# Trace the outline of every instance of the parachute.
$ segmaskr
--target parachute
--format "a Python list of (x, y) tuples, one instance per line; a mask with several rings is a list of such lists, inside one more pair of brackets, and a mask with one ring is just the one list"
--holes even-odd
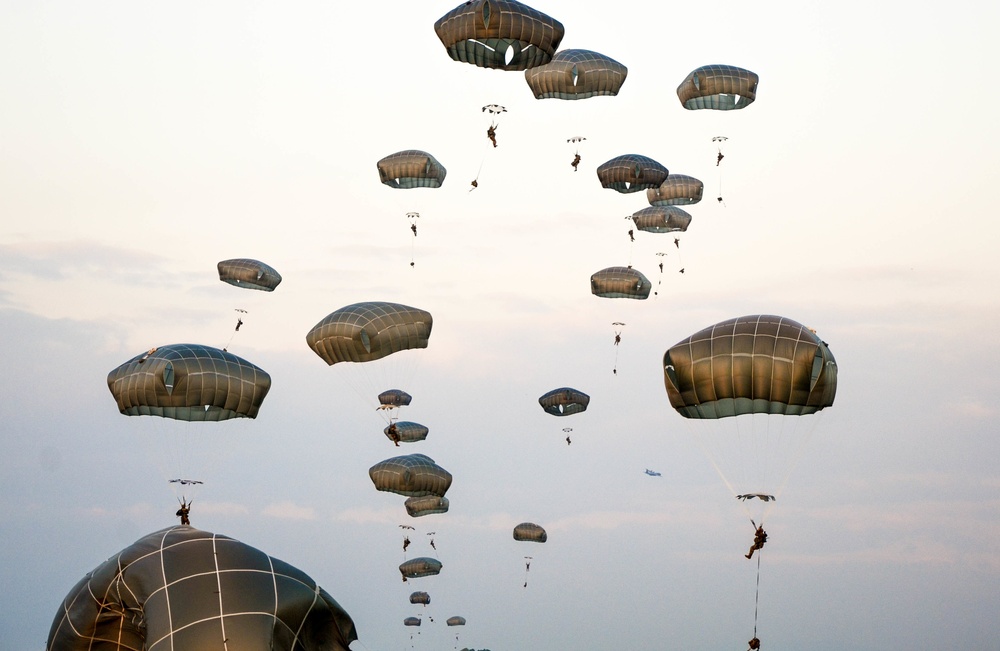
[(616, 157), (605, 162), (597, 168), (597, 174), (602, 186), (607, 189), (612, 189), (622, 193), (631, 193), (646, 189), (656, 188), (667, 179), (669, 173), (666, 167), (654, 160), (645, 156), (633, 154), (628, 154)]
[(669, 205), (655, 205), (639, 210), (630, 217), (638, 230), (654, 233), (682, 232), (686, 231), (692, 219), (691, 215), (682, 209)]
[(652, 286), (649, 280), (640, 272), (630, 267), (620, 267), (607, 268), (594, 273), (591, 277), (591, 290), (594, 295), (605, 298), (625, 298), (641, 300), (648, 298)]
[(549, 63), (533, 67), (525, 70), (525, 78), (536, 99), (554, 98), (566, 100), (584, 99), (596, 96), (613, 96), (617, 95), (627, 76), (627, 68), (613, 59), (597, 52), (581, 49), (568, 49), (557, 52)]
[(417, 617), (406, 617), (403, 622), (405, 626), (421, 626), (421, 619)]
[(410, 497), (418, 497), (432, 495), (443, 497), (452, 483), (452, 475), (434, 462), (431, 458), (421, 454), (412, 454), (387, 459), (372, 466), (369, 471), (369, 475), (377, 490), (391, 492)]
[(453, 60), (472, 64), (478, 67), (511, 71), (522, 70), (546, 63), (552, 59), (564, 35), (564, 25), (549, 16), (515, 0), (473, 0), (461, 4), (437, 20), (433, 26), (437, 35)]
[(452, 616), (446, 620), (447, 626), (464, 626), (466, 623), (466, 618), (459, 616)]
[(404, 391), (397, 389), (392, 389), (382, 392), (377, 397), (381, 408), (395, 408), (409, 405), (412, 400), (412, 396)]
[(759, 79), (757, 74), (734, 66), (717, 64), (700, 67), (691, 72), (677, 88), (677, 94), (682, 105), (689, 110), (709, 109), (716, 110), (729, 110), (742, 109), (755, 101), (757, 87)]
[(308, 333), (306, 339), (310, 348), (330, 365), (340, 362), (366, 362), (376, 360), (400, 351), (427, 347), (433, 323), (430, 313), (420, 309), (389, 302), (374, 301), (348, 305), (333, 312), (316, 324)]
[(544, 543), (547, 541), (547, 534), (545, 529), (538, 525), (530, 522), (524, 522), (515, 526), (513, 530), (513, 536), (514, 540), (531, 542)]
[(220, 280), (237, 287), (272, 292), (282, 280), (281, 276), (275, 269), (264, 263), (257, 260), (246, 258), (238, 258), (220, 261), (217, 265)]
[(429, 593), (420, 591), (416, 591), (410, 594), (409, 600), (411, 604), (421, 604), (426, 605), (430, 604), (430, 598)]
[(429, 495), (427, 496), (418, 496), (410, 497), (404, 502), (404, 506), (408, 514), (412, 517), (421, 517), (427, 515), (444, 513), (448, 511), (450, 506), (448, 498), (435, 495)]
[(550, 391), (538, 398), (539, 403), (546, 413), (556, 416), (567, 416), (585, 411), (589, 405), (590, 397), (581, 391), (567, 387), (561, 387)]
[(647, 200), (651, 206), (670, 206), (695, 204), (701, 201), (704, 188), (702, 181), (691, 176), (680, 174), (670, 174), (667, 178), (659, 187), (646, 190)]
[(419, 557), (405, 561), (399, 565), (399, 569), (405, 580), (411, 578), (418, 578), (428, 576), (438, 575), (442, 569), (443, 565), (436, 559), (428, 557)]
[(385, 157), (378, 161), (377, 166), (382, 184), (397, 189), (410, 189), (423, 187), (430, 188), (439, 188), (444, 182), (447, 171), (431, 154), (420, 150), (403, 150)]
[(400, 421), (395, 423), (396, 427), (395, 433), (396, 437), (395, 439), (390, 431), (391, 426), (387, 426), (383, 431), (386, 436), (391, 440), (401, 442), (415, 442), (425, 440), (429, 432), (427, 427), (417, 423), (408, 421)]
[(507, 110), (504, 106), (497, 104), (487, 104), (482, 107), (482, 112), (488, 112), (492, 115), (496, 115), (507, 112)]
[(151, 651), (221, 648), (223, 624), (230, 648), (287, 651), (346, 651), (357, 638), (354, 622), (339, 604), (302, 571), (232, 538), (186, 526), (175, 526), (148, 534), (105, 561), (80, 580), (63, 601), (53, 621), (46, 644), (47, 651), (85, 651), (143, 649)]

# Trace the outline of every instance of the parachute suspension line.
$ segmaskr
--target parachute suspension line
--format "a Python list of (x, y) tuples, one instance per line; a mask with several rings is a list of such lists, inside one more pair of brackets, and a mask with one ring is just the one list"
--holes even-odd
[(753, 638), (756, 640), (757, 636), (758, 614), (759, 610), (759, 596), (760, 574), (761, 550), (758, 550), (757, 559), (756, 584), (755, 591), (754, 627), (753, 634)]
[(234, 308), (235, 312), (237, 312), (237, 318), (234, 329), (230, 334), (229, 338), (222, 350), (228, 352), (228, 349), (231, 345), (237, 333), (244, 324), (244, 317), (248, 314), (247, 310), (239, 308)]

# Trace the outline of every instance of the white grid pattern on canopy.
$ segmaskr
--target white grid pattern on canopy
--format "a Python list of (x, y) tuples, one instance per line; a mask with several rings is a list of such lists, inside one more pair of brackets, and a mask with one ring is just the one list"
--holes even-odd
[(685, 232), (690, 224), (692, 217), (689, 213), (675, 206), (650, 206), (634, 213), (631, 218), (639, 230), (654, 233)]
[(591, 277), (591, 290), (594, 295), (605, 298), (625, 298), (641, 300), (647, 299), (652, 286), (649, 280), (640, 272), (630, 267), (622, 267), (618, 266), (604, 269), (594, 273)]
[(605, 55), (585, 49), (568, 49), (556, 53), (549, 63), (531, 68), (525, 71), (525, 79), (537, 99), (554, 98), (568, 100), (584, 99), (596, 96), (616, 96), (627, 78), (627, 67)]
[(667, 178), (669, 173), (667, 168), (651, 158), (642, 155), (632, 154), (626, 154), (610, 159), (597, 168), (597, 174), (602, 186), (607, 189), (612, 189), (622, 193), (631, 193), (660, 186)]
[(539, 397), (538, 402), (547, 413), (557, 416), (567, 416), (585, 411), (589, 404), (590, 396), (576, 389), (568, 387), (562, 387), (552, 390)]
[(702, 198), (704, 187), (703, 182), (696, 178), (681, 174), (670, 174), (667, 178), (659, 187), (647, 189), (647, 199), (650, 205), (654, 206), (675, 205), (688, 205), (700, 202)]
[(742, 109), (754, 102), (759, 78), (756, 73), (732, 65), (714, 64), (701, 67), (692, 71), (677, 88), (677, 94), (682, 105), (689, 110), (711, 109), (716, 110), (733, 110)]
[(260, 261), (248, 258), (236, 258), (218, 262), (217, 267), (220, 280), (237, 287), (272, 292), (282, 280), (281, 275), (272, 267)]
[(433, 323), (430, 313), (424, 310), (395, 303), (375, 301), (352, 304), (334, 311), (315, 325), (306, 336), (307, 344), (330, 365), (343, 361), (360, 362), (376, 360), (402, 350), (427, 347)]
[(420, 150), (404, 150), (389, 155), (376, 162), (382, 184), (397, 189), (409, 189), (421, 187), (432, 188), (438, 188), (443, 184), (448, 170), (430, 154)]
[(413, 497), (431, 495), (444, 496), (452, 482), (452, 475), (433, 461), (430, 457), (422, 454), (412, 454), (390, 458), (376, 464), (369, 469), (369, 475), (377, 490)]

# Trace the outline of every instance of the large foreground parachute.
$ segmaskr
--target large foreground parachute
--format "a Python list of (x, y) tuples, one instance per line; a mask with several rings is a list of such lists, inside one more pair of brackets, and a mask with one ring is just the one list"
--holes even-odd
[(585, 49), (568, 49), (557, 52), (549, 63), (525, 70), (526, 81), (537, 99), (554, 98), (566, 100), (584, 99), (596, 96), (613, 96), (617, 95), (627, 76), (627, 67), (605, 55)]
[(410, 189), (422, 187), (431, 188), (439, 188), (443, 183), (448, 171), (431, 154), (420, 150), (405, 150), (397, 152), (379, 160), (377, 164), (381, 182), (394, 189)]
[(567, 416), (585, 411), (589, 405), (590, 397), (581, 391), (568, 387), (561, 387), (550, 391), (541, 396), (538, 401), (542, 408), (548, 413), (555, 416)]
[(47, 651), (165, 651), (185, 649), (203, 651), (346, 651), (357, 636), (353, 621), (340, 605), (301, 570), (229, 537), (185, 526), (174, 526), (144, 536), (88, 573), (68, 594), (53, 621), (46, 646)]
[(677, 95), (684, 108), (691, 110), (705, 109), (722, 110), (743, 109), (755, 101), (757, 87), (759, 79), (757, 74), (734, 66), (717, 64), (700, 67), (691, 72), (677, 88)]
[(427, 347), (433, 323), (430, 313), (420, 309), (389, 302), (373, 301), (348, 305), (333, 312), (316, 324), (306, 336), (307, 345), (330, 365), (340, 362), (364, 362), (376, 360), (403, 350)]
[(413, 497), (433, 495), (443, 497), (452, 483), (452, 475), (433, 461), (430, 457), (422, 454), (412, 454), (387, 459), (372, 466), (368, 472), (377, 490)]
[(272, 267), (257, 260), (246, 258), (237, 258), (220, 261), (217, 265), (220, 280), (238, 287), (270, 292), (274, 290), (282, 280), (281, 275)]
[(660, 186), (668, 177), (668, 169), (658, 162), (646, 156), (634, 154), (627, 154), (610, 159), (597, 168), (597, 174), (602, 186), (607, 189), (612, 189), (622, 193), (631, 193)]
[(640, 272), (630, 267), (609, 267), (594, 273), (591, 277), (591, 290), (594, 295), (606, 298), (624, 298), (642, 300), (648, 298), (652, 286), (649, 280)]
[(564, 35), (564, 27), (559, 21), (515, 0), (471, 0), (460, 5), (437, 20), (433, 28), (452, 60), (473, 64), (479, 67), (511, 71), (522, 70), (547, 63), (553, 57)]

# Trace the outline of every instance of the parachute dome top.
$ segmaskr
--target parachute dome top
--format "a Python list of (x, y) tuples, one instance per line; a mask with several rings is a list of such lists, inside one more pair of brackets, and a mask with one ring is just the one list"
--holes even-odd
[(410, 594), (409, 600), (411, 604), (421, 604), (426, 605), (430, 604), (430, 595), (426, 592), (421, 591), (417, 591)]
[(631, 193), (646, 189), (658, 188), (668, 177), (668, 169), (658, 162), (646, 156), (634, 154), (626, 154), (611, 159), (600, 165), (597, 169), (597, 175), (603, 187), (607, 189), (612, 189), (621, 193)]
[(596, 96), (614, 96), (618, 94), (627, 76), (627, 68), (620, 63), (602, 54), (584, 49), (568, 49), (557, 52), (549, 63), (527, 69), (525, 73), (525, 78), (536, 99), (553, 98), (567, 100), (585, 99)]
[(436, 559), (428, 557), (419, 557), (405, 561), (399, 565), (399, 569), (402, 575), (406, 578), (416, 578), (428, 576), (438, 575), (443, 567), (442, 563)]
[(594, 295), (604, 298), (624, 298), (640, 300), (644, 300), (648, 298), (652, 286), (650, 281), (640, 272), (630, 267), (609, 267), (594, 273), (591, 277), (591, 290)]
[(274, 290), (282, 280), (281, 276), (275, 269), (264, 263), (257, 260), (246, 258), (238, 258), (220, 261), (217, 265), (220, 280), (237, 287), (270, 292)]
[(410, 189), (422, 187), (431, 188), (439, 188), (444, 182), (447, 171), (433, 156), (426, 152), (419, 150), (404, 150), (385, 157), (378, 161), (377, 166), (382, 184), (397, 189)]
[(590, 396), (576, 389), (568, 387), (562, 387), (550, 391), (539, 397), (539, 403), (546, 413), (556, 416), (567, 416), (585, 411), (589, 404)]
[(682, 105), (689, 110), (709, 109), (716, 110), (733, 110), (742, 109), (754, 102), (759, 78), (757, 74), (741, 68), (729, 65), (716, 64), (700, 67), (691, 72), (677, 88), (677, 94)]
[(174, 344), (156, 348), (134, 357), (111, 371), (107, 378), (108, 386), (116, 401), (120, 412), (128, 416), (149, 415), (185, 421), (219, 421), (238, 417), (255, 418), (271, 384), (271, 378), (265, 371), (232, 353), (208, 346), (193, 344)]
[(649, 204), (653, 206), (688, 205), (700, 202), (702, 198), (704, 187), (703, 182), (696, 178), (681, 174), (670, 174), (667, 178), (659, 187), (647, 189), (646, 193)]
[(340, 362), (364, 362), (376, 360), (400, 351), (427, 347), (433, 323), (430, 313), (424, 310), (394, 303), (376, 301), (352, 304), (334, 311), (315, 325), (306, 336), (307, 345), (330, 365)]
[(243, 651), (346, 651), (357, 636), (353, 620), (331, 596), (302, 571), (232, 538), (186, 526), (175, 526), (146, 535), (96, 567), (74, 586), (59, 608), (51, 626), (46, 647), (47, 651), (120, 651), (131, 649), (166, 651), (173, 649), (222, 649), (225, 632), (228, 648)]
[(435, 514), (445, 513), (449, 510), (450, 506), (448, 498), (435, 495), (410, 497), (405, 500), (404, 506), (409, 516), (414, 517), (420, 517)]
[(413, 497), (433, 495), (443, 497), (452, 483), (452, 475), (433, 461), (430, 457), (422, 454), (412, 454), (387, 459), (372, 466), (369, 471), (370, 477), (377, 490)]
[(547, 542), (547, 533), (542, 527), (534, 523), (528, 522), (524, 522), (515, 526), (513, 530), (513, 538), (517, 541), (524, 541), (542, 543)]
[(435, 31), (451, 58), (456, 61), (469, 63), (479, 67), (510, 71), (523, 70), (547, 63), (552, 59), (564, 35), (564, 28), (560, 21), (515, 0), (475, 0), (463, 3), (437, 20), (434, 26)]
[(451, 616), (446, 621), (447, 626), (462, 626), (466, 625), (466, 619), (461, 616)]
[(808, 328), (791, 319), (770, 315), (751, 315), (726, 320), (702, 330), (671, 347), (664, 355), (664, 381), (671, 405), (684, 417), (698, 419), (712, 419), (757, 413), (788, 415), (811, 414), (833, 404), (837, 383), (837, 364), (827, 345)]
[(644, 231), (655, 233), (685, 232), (690, 224), (692, 217), (689, 213), (675, 206), (657, 206), (647, 207), (636, 212), (631, 217), (637, 229)]
[[(425, 440), (429, 433), (429, 428), (423, 425), (409, 421), (399, 421), (395, 423), (396, 425), (396, 435), (400, 443), (415, 442)], [(394, 440), (390, 432), (390, 427), (386, 426), (383, 431), (387, 438)]]

